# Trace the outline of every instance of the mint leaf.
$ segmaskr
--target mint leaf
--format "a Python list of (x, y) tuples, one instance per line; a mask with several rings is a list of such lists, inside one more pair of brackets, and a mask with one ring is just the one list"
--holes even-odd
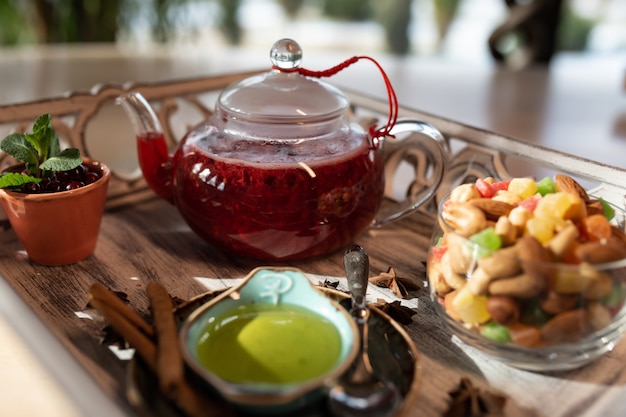
[(0, 176), (0, 188), (17, 187), (27, 183), (38, 183), (42, 180), (39, 178), (33, 177), (29, 175), (18, 173), (6, 173), (1, 175)]
[(31, 135), (26, 134), (27, 138), (35, 147), (38, 151), (40, 156), (40, 160), (43, 161), (52, 156), (57, 154), (53, 153), (51, 147), (54, 138), (57, 140), (56, 150), (58, 153), (58, 139), (52, 127), (52, 119), (50, 114), (41, 114), (35, 121)]
[(57, 154), (57, 155), (50, 158), (45, 161), (40, 165), (40, 169), (46, 171), (65, 171), (73, 169), (80, 165), (82, 161), (79, 150), (75, 148), (67, 148)]
[(25, 163), (36, 167), (39, 161), (38, 152), (36, 148), (29, 142), (24, 134), (14, 133), (4, 138), (0, 144), (0, 149), (15, 158)]

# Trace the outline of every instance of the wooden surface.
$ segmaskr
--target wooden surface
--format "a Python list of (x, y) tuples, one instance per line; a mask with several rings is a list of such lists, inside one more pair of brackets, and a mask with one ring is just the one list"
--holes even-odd
[[(115, 290), (126, 293), (131, 304), (144, 313), (147, 307), (145, 287), (149, 281), (161, 282), (172, 295), (187, 299), (207, 290), (196, 278), (201, 277), (216, 281), (222, 278), (240, 278), (260, 263), (225, 256), (204, 243), (185, 226), (174, 207), (161, 200), (151, 199), (132, 206), (122, 207), (106, 213), (97, 250), (92, 257), (75, 265), (60, 268), (34, 265), (24, 258), (20, 246), (12, 232), (1, 233), (0, 273), (52, 331), (109, 396), (120, 402), (125, 402), (126, 362), (119, 360), (100, 340), (103, 321), (95, 316), (94, 320), (78, 317), (77, 312), (92, 314), (87, 308), (87, 293), (90, 285), (97, 281)], [(406, 327), (421, 354), (423, 384), (409, 415), (422, 416), (441, 416), (447, 406), (447, 393), (457, 385), (462, 376), (467, 375), (481, 387), (502, 392), (509, 396), (506, 416), (543, 415), (547, 416), (596, 415), (622, 415), (626, 410), (619, 396), (625, 394), (626, 374), (623, 363), (626, 356), (626, 343), (620, 343), (614, 351), (588, 366), (577, 371), (544, 375), (515, 370), (486, 359), (476, 352), (454, 342), (432, 309), (427, 291), (423, 288), (411, 294), (409, 302), (417, 309), (414, 322)], [(372, 275), (394, 266), (398, 275), (413, 280), (421, 287), (424, 280), (424, 262), (433, 218), (422, 212), (383, 229), (370, 231), (357, 240), (370, 254)], [(342, 255), (338, 253), (320, 259), (290, 263), (308, 273), (334, 278), (342, 276)], [(74, 387), (76, 396), (80, 394), (80, 387)]]

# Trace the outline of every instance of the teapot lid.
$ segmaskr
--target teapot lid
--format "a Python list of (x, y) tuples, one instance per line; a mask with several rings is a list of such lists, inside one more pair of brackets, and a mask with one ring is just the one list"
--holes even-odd
[(270, 57), (273, 67), (271, 71), (242, 80), (230, 86), (221, 93), (216, 106), (218, 112), (224, 113), (228, 116), (249, 121), (275, 123), (313, 122), (334, 119), (345, 113), (349, 105), (347, 97), (338, 89), (318, 79), (310, 78), (302, 75), (297, 71), (302, 60), (302, 50), (296, 41), (289, 39), (283, 39), (276, 42), (271, 48)]

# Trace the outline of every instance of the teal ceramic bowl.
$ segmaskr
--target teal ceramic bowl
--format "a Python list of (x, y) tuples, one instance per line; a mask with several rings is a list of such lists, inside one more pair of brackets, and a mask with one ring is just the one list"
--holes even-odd
[(244, 281), (198, 309), (184, 322), (180, 332), (180, 340), (184, 359), (195, 374), (226, 400), (243, 410), (266, 414), (291, 411), (319, 399), (351, 365), (357, 355), (359, 342), (356, 325), (346, 310), (314, 288), (302, 272), (291, 268), (257, 268), (246, 277)]

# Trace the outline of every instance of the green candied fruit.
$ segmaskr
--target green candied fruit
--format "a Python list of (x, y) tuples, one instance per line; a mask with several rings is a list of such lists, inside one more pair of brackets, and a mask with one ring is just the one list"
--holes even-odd
[(493, 252), (497, 251), (502, 246), (502, 242), (501, 238), (495, 231), (494, 227), (488, 227), (477, 233), (471, 236), (470, 236), (469, 240), (474, 243), (478, 245), (477, 254), (478, 257), (482, 257), (487, 256)]
[(537, 191), (542, 195), (540, 196), (544, 196), (547, 194), (554, 193), (555, 191), (555, 187), (553, 182), (551, 178), (550, 177), (546, 177), (541, 180), (537, 182)]
[(481, 335), (487, 338), (496, 342), (503, 343), (510, 342), (511, 339), (508, 328), (506, 326), (493, 322), (488, 322), (482, 326), (480, 331)]
[(604, 216), (609, 220), (613, 219), (615, 215), (615, 211), (613, 207), (610, 204), (600, 197), (599, 200), (603, 207), (604, 212)]
[(602, 303), (606, 306), (610, 308), (615, 308), (620, 306), (626, 299), (626, 288), (622, 285), (613, 285), (611, 292), (606, 296), (602, 299)]

